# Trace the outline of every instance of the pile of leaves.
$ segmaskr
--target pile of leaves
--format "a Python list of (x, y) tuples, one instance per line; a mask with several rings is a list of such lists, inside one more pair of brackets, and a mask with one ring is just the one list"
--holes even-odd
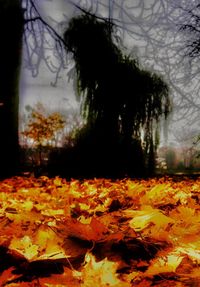
[(33, 286), (48, 287), (71, 287), (76, 286), (89, 287), (94, 286), (103, 287), (110, 286), (119, 287), (140, 286), (144, 287), (155, 286), (200, 286), (200, 178), (194, 180), (186, 178), (180, 181), (175, 181), (170, 178), (143, 180), (133, 180), (127, 179), (114, 181), (106, 179), (99, 179), (79, 181), (75, 180), (67, 181), (59, 177), (53, 178), (43, 176), (39, 178), (14, 177), (0, 182), (0, 286), (15, 287), (29, 287)]

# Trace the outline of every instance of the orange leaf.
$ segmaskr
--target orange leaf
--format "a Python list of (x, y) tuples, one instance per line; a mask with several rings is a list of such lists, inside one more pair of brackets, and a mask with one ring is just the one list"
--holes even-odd
[(105, 226), (95, 218), (92, 218), (90, 224), (84, 224), (75, 219), (68, 218), (64, 223), (60, 224), (58, 224), (58, 230), (66, 237), (75, 237), (79, 238), (83, 240), (94, 241), (98, 241), (102, 240), (105, 236), (104, 234), (107, 230)]

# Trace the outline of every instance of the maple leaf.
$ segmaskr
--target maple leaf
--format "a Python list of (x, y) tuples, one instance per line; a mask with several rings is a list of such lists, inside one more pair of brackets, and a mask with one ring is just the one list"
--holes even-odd
[(80, 286), (83, 287), (92, 287), (90, 286), (106, 287), (110, 286), (117, 287), (129, 287), (128, 283), (124, 282), (123, 282), (117, 278), (116, 272), (118, 264), (113, 262), (108, 261), (106, 257), (105, 259), (98, 262), (96, 262), (95, 258), (92, 254), (88, 253), (87, 253), (85, 257), (85, 261), (86, 263), (81, 272), (81, 277), (83, 282), (82, 282)]
[(38, 246), (32, 243), (32, 241), (30, 237), (28, 236), (24, 236), (23, 238), (19, 239), (14, 237), (11, 241), (10, 246), (9, 244), (9, 249), (12, 250), (16, 251), (22, 255), (29, 260), (30, 260), (37, 256), (38, 252)]
[(173, 188), (171, 187), (170, 183), (162, 183), (154, 185), (152, 188), (149, 188), (148, 192), (145, 193), (140, 199), (141, 204), (144, 205), (158, 205), (172, 203), (170, 204), (174, 204), (178, 201), (173, 198), (174, 192)]
[(186, 188), (182, 189), (184, 190), (181, 190), (174, 195), (174, 197), (178, 202), (179, 200), (181, 204), (187, 204), (188, 199), (190, 198), (192, 194), (186, 190)]
[(156, 209), (154, 209), (150, 206), (146, 206), (143, 210), (131, 211), (127, 210), (123, 212), (125, 212), (125, 214), (133, 216), (133, 218), (129, 223), (130, 227), (134, 229), (136, 231), (141, 231), (146, 228), (150, 226), (152, 224), (156, 225), (159, 229), (165, 229), (169, 223), (173, 223), (173, 220), (170, 218), (164, 215), (160, 210)]
[[(69, 182), (58, 177), (50, 179), (48, 177), (32, 178), (14, 177), (0, 182), (0, 247), (5, 249), (16, 262), (25, 260), (30, 272), (34, 265), (41, 266), (47, 266), (53, 262), (70, 267), (71, 271), (65, 267), (63, 274), (57, 275), (53, 274), (48, 278), (38, 278), (41, 287), (90, 286), (95, 282), (96, 286), (133, 286), (182, 286), (190, 281), (195, 286), (195, 282), (199, 282), (200, 246), (199, 240), (200, 220), (199, 200), (200, 180), (192, 181), (187, 179), (179, 182), (174, 182), (169, 178), (145, 180), (132, 180), (128, 179), (113, 181), (106, 179), (85, 180), (81, 182), (75, 179)], [(152, 242), (156, 252), (152, 254), (150, 261), (141, 261), (140, 254), (135, 255), (135, 251), (131, 253), (128, 261), (120, 255), (124, 250), (132, 251), (130, 243), (139, 242), (144, 249), (149, 253), (148, 242)], [(16, 281), (11, 269), (7, 269), (0, 276), (0, 281), (12, 287), (33, 286), (37, 283), (34, 278), (30, 283)], [(71, 263), (86, 255), (85, 266), (79, 261), (79, 271), (74, 269)], [(87, 253), (89, 249), (101, 260), (97, 262), (92, 254)], [(113, 280), (109, 281), (108, 269)], [(180, 281), (175, 282), (175, 277)], [(109, 260), (104, 257), (108, 256)]]
[(174, 240), (179, 240), (183, 243), (186, 242), (184, 243), (195, 241), (197, 240), (199, 236), (200, 222), (200, 214), (193, 209), (186, 206), (178, 206), (176, 209), (170, 212), (170, 217), (174, 217), (175, 223), (172, 228), (171, 233), (172, 237), (174, 237)]
[(12, 267), (8, 268), (9, 269), (3, 271), (0, 277), (0, 286), (6, 286), (6, 284), (8, 280), (8, 277), (10, 281), (11, 280), (17, 277), (16, 276), (16, 275), (13, 274), (14, 267)]
[(181, 256), (175, 252), (176, 253), (171, 252), (173, 253), (166, 254), (166, 256), (156, 258), (156, 259), (151, 262), (151, 264), (148, 269), (145, 273), (146, 276), (150, 276), (155, 275), (161, 273), (173, 272), (175, 273), (177, 268), (181, 263), (184, 257), (185, 256)]
[(89, 224), (84, 224), (79, 221), (76, 219), (67, 218), (64, 223), (58, 223), (57, 227), (59, 232), (61, 232), (62, 235), (66, 237), (74, 237), (79, 238), (83, 240), (94, 241), (98, 241), (102, 240), (105, 236), (106, 231), (107, 233), (107, 228), (99, 221), (95, 218), (93, 216)]

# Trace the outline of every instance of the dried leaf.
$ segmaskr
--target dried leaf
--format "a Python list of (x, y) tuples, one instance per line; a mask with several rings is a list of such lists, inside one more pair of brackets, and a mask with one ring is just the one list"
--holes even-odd
[(170, 218), (164, 215), (160, 210), (151, 208), (150, 206), (146, 206), (145, 209), (138, 211), (133, 211), (132, 214), (133, 218), (129, 223), (130, 227), (134, 229), (136, 231), (141, 231), (146, 228), (150, 226), (152, 224), (156, 225), (157, 227), (161, 229), (165, 229), (169, 223), (173, 223), (173, 220)]
[(82, 278), (83, 282), (80, 287), (89, 287), (93, 286), (104, 287), (110, 286), (119, 287), (128, 287), (128, 284), (119, 280), (116, 275), (117, 263), (111, 262), (106, 259), (103, 260), (97, 263), (93, 255), (89, 253), (87, 253), (85, 259), (86, 264), (83, 269), (82, 272)]

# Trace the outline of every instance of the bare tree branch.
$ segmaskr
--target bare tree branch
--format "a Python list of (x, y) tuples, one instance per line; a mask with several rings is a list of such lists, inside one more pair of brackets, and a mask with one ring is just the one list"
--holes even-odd
[[(31, 71), (33, 76), (37, 76), (41, 63), (44, 62), (48, 68), (53, 74), (52, 86), (56, 86), (64, 69), (71, 67), (71, 60), (70, 55), (66, 55), (65, 48), (66, 44), (63, 40), (62, 35), (62, 29), (67, 26), (67, 20), (75, 14), (82, 13), (93, 15), (102, 21), (109, 21), (113, 23), (116, 31), (116, 36), (122, 41), (117, 43), (123, 48), (126, 53), (132, 55), (141, 59), (142, 65), (162, 74), (171, 86), (171, 92), (173, 99), (176, 112), (173, 120), (175, 123), (183, 121), (193, 123), (200, 121), (200, 104), (199, 100), (200, 84), (200, 74), (198, 54), (200, 50), (200, 16), (199, 11), (200, 5), (199, 0), (193, 1), (173, 0), (151, 0), (153, 1), (143, 0), (138, 1), (122, 0), (89, 0), (85, 1), (79, 0), (67, 0), (64, 2), (72, 7), (71, 14), (69, 14), (60, 22), (53, 21), (53, 16), (45, 18), (41, 15), (39, 3), (37, 7), (35, 0), (24, 0), (22, 5), (25, 10), (24, 48), (25, 66)], [(189, 54), (195, 57), (188, 58)]]

